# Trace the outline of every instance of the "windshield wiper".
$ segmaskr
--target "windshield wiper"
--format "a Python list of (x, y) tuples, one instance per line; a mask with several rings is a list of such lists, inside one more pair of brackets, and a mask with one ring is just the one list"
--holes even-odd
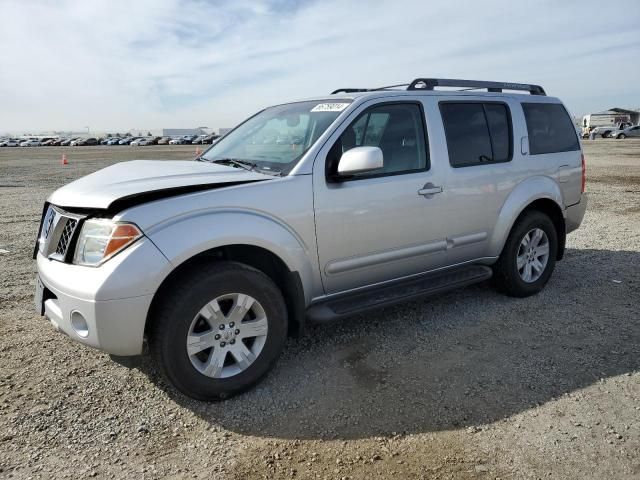
[(232, 165), (249, 171), (253, 170), (257, 168), (257, 164), (253, 162), (246, 160), (230, 158), (223, 159), (219, 159), (211, 161), (211, 163), (217, 163), (225, 165)]
[(217, 163), (225, 165), (230, 165), (250, 171), (256, 171), (260, 173), (275, 176), (282, 176), (282, 171), (275, 171), (268, 168), (262, 168), (256, 163), (247, 160), (232, 158), (227, 158), (212, 160), (210, 160), (202, 156), (199, 156), (194, 160), (212, 163)]

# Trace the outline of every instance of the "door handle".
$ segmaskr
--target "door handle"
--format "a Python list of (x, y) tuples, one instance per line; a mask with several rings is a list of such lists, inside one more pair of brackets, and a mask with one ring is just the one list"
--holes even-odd
[(433, 194), (441, 193), (443, 190), (442, 186), (436, 186), (432, 183), (430, 182), (426, 184), (425, 184), (423, 188), (419, 190), (418, 189), (418, 194), (423, 196), (426, 198), (431, 198)]

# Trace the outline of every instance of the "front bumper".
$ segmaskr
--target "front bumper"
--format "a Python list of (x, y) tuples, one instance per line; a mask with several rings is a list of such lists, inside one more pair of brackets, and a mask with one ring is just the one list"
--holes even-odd
[(566, 232), (567, 234), (577, 229), (581, 224), (585, 214), (587, 206), (588, 201), (586, 192), (581, 195), (581, 201), (574, 205), (567, 207), (565, 212), (565, 216)]
[[(51, 321), (55, 328), (74, 340), (114, 355), (126, 356), (141, 354), (147, 314), (155, 292), (170, 269), (170, 264), (151, 241), (143, 237), (137, 242), (99, 267), (78, 266), (48, 259), (41, 254), (37, 256), (38, 279), (36, 297), (36, 309)], [(77, 322), (72, 322), (72, 318), (78, 319), (78, 313), (86, 325), (86, 329), (77, 329)]]

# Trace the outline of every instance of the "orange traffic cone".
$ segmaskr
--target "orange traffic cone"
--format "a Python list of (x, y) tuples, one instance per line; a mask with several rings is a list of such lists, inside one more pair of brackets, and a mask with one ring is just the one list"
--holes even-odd
[(201, 154), (201, 150), (200, 150), (199, 146), (196, 146), (195, 155), (198, 156)]
[(62, 155), (61, 162), (62, 165), (68, 165), (68, 162), (66, 154), (63, 153)]

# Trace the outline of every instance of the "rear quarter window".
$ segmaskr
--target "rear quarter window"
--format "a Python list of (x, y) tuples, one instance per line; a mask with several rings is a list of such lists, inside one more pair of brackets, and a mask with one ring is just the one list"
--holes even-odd
[(524, 113), (527, 126), (529, 141), (530, 155), (575, 151), (580, 149), (576, 131), (572, 121), (564, 107), (560, 104), (528, 103), (522, 103)]

